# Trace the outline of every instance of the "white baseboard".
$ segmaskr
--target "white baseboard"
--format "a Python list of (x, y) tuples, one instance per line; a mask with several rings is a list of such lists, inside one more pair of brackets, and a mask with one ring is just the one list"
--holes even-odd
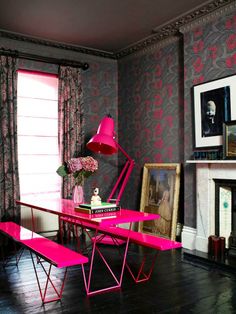
[(197, 236), (196, 239), (196, 250), (207, 253), (208, 251), (208, 238), (203, 237), (199, 236)]
[(186, 226), (183, 226), (182, 234), (181, 238), (182, 246), (183, 248), (191, 250), (195, 250), (196, 248), (196, 230), (197, 229)]

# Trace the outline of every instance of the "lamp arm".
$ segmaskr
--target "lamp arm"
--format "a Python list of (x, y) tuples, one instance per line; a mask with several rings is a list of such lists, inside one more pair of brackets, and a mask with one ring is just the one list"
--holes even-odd
[(127, 153), (121, 146), (118, 142), (115, 141), (116, 144), (118, 148), (123, 154), (123, 155), (128, 159), (126, 160), (133, 161), (132, 159)]
[(116, 198), (116, 204), (118, 205), (120, 201), (120, 199), (128, 182), (130, 175), (134, 166), (134, 161), (116, 141), (116, 143), (118, 148), (127, 159), (127, 160), (116, 182), (109, 196), (107, 201), (110, 202), (114, 197), (115, 193), (119, 193), (118, 194)]

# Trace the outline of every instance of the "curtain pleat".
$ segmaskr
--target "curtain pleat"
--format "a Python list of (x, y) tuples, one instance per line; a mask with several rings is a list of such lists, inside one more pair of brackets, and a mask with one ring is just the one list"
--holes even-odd
[[(58, 119), (59, 127), (59, 149), (62, 163), (67, 161), (73, 157), (78, 157), (83, 155), (84, 145), (84, 122), (83, 99), (82, 89), (81, 82), (81, 70), (77, 68), (74, 68), (66, 66), (60, 66), (59, 71), (59, 109), (58, 107), (59, 113)], [(62, 191), (62, 198), (70, 198), (72, 194), (72, 189), (74, 184), (72, 175), (66, 178), (63, 178)]]
[(0, 56), (0, 215), (1, 221), (11, 220), (20, 223), (20, 206), (15, 204), (15, 200), (20, 198), (18, 163), (17, 134), (17, 64), (17, 60), (9, 56)]

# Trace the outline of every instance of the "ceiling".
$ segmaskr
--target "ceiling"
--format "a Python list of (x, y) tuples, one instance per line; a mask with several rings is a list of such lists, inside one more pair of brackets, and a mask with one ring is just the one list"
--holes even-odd
[(0, 30), (26, 35), (38, 38), (87, 48), (114, 54), (143, 40), (154, 34), (154, 32), (168, 24), (208, 3), (214, 1), (196, 0), (22, 0), (18, 1), (14, 0), (0, 0)]

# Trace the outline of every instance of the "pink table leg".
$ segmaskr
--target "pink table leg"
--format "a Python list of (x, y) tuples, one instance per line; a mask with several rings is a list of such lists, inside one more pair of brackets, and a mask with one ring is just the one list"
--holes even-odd
[[(111, 267), (105, 258), (101, 251), (97, 245), (97, 243), (100, 243), (102, 235), (98, 235), (98, 230), (96, 230), (95, 234), (96, 235), (92, 238), (90, 234), (86, 231), (89, 237), (93, 244), (92, 249), (92, 253), (90, 261), (90, 266), (88, 275), (87, 279), (85, 274), (84, 277), (86, 284), (85, 282), (85, 287), (87, 295), (93, 295), (111, 290), (118, 289), (121, 287), (123, 278), (124, 270), (126, 264), (126, 260), (129, 244), (129, 236), (128, 236), (126, 241), (124, 254), (123, 257), (121, 271), (119, 275), (120, 276), (115, 275)], [(101, 259), (102, 259), (108, 270), (114, 279), (116, 283), (114, 285), (104, 288), (91, 291), (91, 277), (92, 279), (94, 260), (95, 253), (96, 251), (99, 255)], [(131, 230), (132, 224), (133, 223), (130, 223), (129, 230)]]
[(33, 208), (31, 206), (31, 213), (32, 227), (32, 231), (35, 232), (36, 232), (35, 227), (35, 220), (33, 212)]

